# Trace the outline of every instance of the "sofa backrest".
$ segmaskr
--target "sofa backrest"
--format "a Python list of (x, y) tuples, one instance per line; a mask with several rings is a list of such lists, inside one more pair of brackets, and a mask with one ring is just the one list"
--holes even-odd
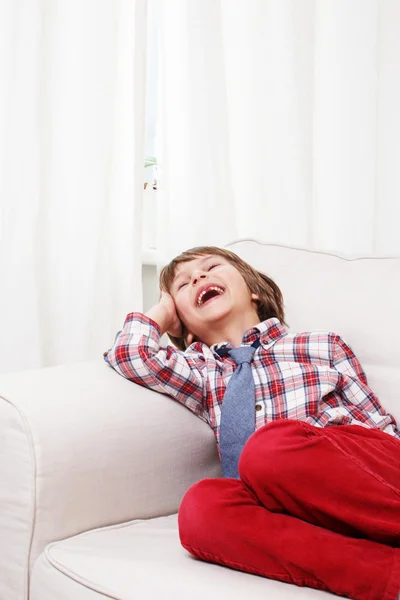
[(400, 257), (371, 257), (339, 256), (327, 253), (271, 244), (265, 244), (252, 240), (241, 240), (226, 246), (257, 269), (264, 272), (278, 284), (284, 296), (286, 321), (292, 332), (313, 331), (329, 331), (339, 334), (352, 348), (366, 373), (369, 385), (377, 395), (385, 409), (394, 415), (400, 425)]

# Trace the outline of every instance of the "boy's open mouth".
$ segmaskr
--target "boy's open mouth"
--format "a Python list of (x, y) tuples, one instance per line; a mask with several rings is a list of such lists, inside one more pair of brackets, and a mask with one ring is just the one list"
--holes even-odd
[(195, 303), (197, 307), (201, 308), (211, 300), (225, 293), (225, 289), (223, 287), (215, 285), (210, 285), (208, 286), (202, 287), (196, 297), (196, 301)]

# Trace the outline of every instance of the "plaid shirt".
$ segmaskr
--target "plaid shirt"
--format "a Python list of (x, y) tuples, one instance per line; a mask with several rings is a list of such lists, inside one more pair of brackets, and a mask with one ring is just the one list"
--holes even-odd
[[(241, 345), (248, 345), (260, 338), (261, 345), (256, 351), (251, 364), (255, 383), (255, 430), (277, 419), (290, 419), (301, 420), (318, 427), (353, 424), (371, 428), (377, 428), (400, 439), (394, 417), (386, 412), (373, 392), (368, 386), (366, 375), (352, 350), (339, 335), (329, 332), (290, 333), (277, 318), (270, 318), (245, 332)], [(160, 348), (160, 329), (157, 323), (141, 313), (134, 312), (127, 315), (123, 329), (117, 335), (112, 348), (104, 354), (105, 361), (122, 376), (139, 384), (170, 396), (183, 404), (212, 427), (219, 447), (221, 408), (225, 390), (229, 380), (237, 365), (230, 356), (220, 357), (215, 351), (223, 347), (233, 348), (232, 344), (224, 342), (208, 346), (200, 342), (195, 342), (183, 352), (170, 345)]]

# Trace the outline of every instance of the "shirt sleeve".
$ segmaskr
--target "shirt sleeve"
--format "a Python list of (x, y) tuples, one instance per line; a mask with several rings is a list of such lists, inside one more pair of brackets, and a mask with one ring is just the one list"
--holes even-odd
[(376, 427), (378, 423), (382, 426), (383, 421), (386, 426), (391, 424), (396, 428), (396, 422), (393, 416), (387, 413), (380, 403), (378, 398), (368, 385), (367, 377), (361, 365), (350, 346), (338, 335), (332, 334), (332, 366), (339, 374), (339, 391), (348, 406), (349, 410), (356, 420), (359, 415), (359, 410), (363, 411), (364, 417), (360, 421), (365, 421), (365, 413), (368, 413), (369, 426)]
[(345, 376), (348, 376), (357, 379), (366, 386), (368, 386), (367, 377), (360, 363), (349, 345), (337, 334), (332, 334), (332, 350), (333, 366), (337, 371)]
[(204, 373), (194, 359), (186, 355), (171, 345), (160, 347), (161, 332), (157, 323), (142, 313), (134, 312), (127, 315), (123, 329), (117, 333), (113, 347), (103, 354), (105, 361), (121, 375), (128, 379), (153, 390), (169, 395), (183, 404), (203, 420), (208, 422), (205, 407), (206, 386)]

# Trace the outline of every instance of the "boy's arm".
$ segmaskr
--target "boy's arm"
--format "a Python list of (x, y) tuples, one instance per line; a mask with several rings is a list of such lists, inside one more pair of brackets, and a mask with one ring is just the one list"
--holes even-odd
[(331, 366), (341, 374), (339, 386), (341, 392), (349, 403), (356, 407), (358, 405), (364, 410), (368, 412), (373, 423), (376, 417), (378, 421), (381, 421), (383, 415), (388, 415), (396, 428), (396, 422), (393, 416), (388, 414), (381, 404), (378, 398), (368, 385), (367, 377), (359, 361), (350, 346), (337, 334), (332, 334), (332, 362)]
[(338, 372), (360, 380), (362, 384), (368, 386), (367, 377), (360, 363), (349, 345), (337, 334), (331, 334), (332, 348), (332, 365)]
[(122, 376), (139, 384), (150, 388), (156, 391), (170, 395), (186, 406), (198, 416), (207, 422), (203, 401), (206, 387), (203, 373), (191, 358), (171, 345), (160, 347), (160, 338), (168, 325), (162, 314), (162, 307), (155, 306), (145, 314), (134, 312), (127, 315), (123, 328), (117, 335), (112, 348), (104, 354), (105, 361)]

